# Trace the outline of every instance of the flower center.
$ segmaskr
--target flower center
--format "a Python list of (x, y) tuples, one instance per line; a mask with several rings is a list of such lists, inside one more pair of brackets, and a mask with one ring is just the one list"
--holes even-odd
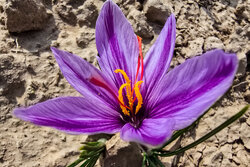
[[(131, 85), (131, 81), (124, 70), (118, 69), (117, 69), (113, 72), (117, 73), (121, 73), (123, 76), (125, 80), (125, 83), (120, 86), (118, 93), (118, 100), (123, 113), (128, 116), (129, 116), (132, 114), (134, 117), (138, 112), (142, 106), (143, 102), (142, 96), (140, 92), (140, 88), (142, 83), (144, 82), (142, 81), (143, 75), (143, 59), (142, 50), (141, 45), (142, 47), (141, 38), (137, 36), (138, 41), (139, 45), (139, 52), (137, 69), (135, 81), (135, 84), (134, 84), (132, 89)], [(123, 90), (125, 87), (126, 89), (126, 95), (128, 102), (128, 106), (124, 103)], [(140, 81), (137, 81), (140, 67), (141, 67), (141, 72)], [(137, 98), (137, 105), (134, 112), (134, 103)]]
[[(118, 92), (118, 98), (122, 112), (126, 115), (130, 116), (130, 114), (134, 114), (136, 115), (141, 107), (143, 102), (142, 97), (140, 92), (139, 87), (142, 83), (144, 81), (140, 81), (136, 82), (132, 90), (131, 87), (131, 82), (128, 77), (126, 73), (122, 70), (121, 69), (117, 69), (116, 71), (115, 69), (115, 73), (121, 73), (123, 76), (126, 82), (127, 83), (122, 84)], [(123, 90), (126, 86), (126, 96), (128, 100), (128, 106), (125, 105), (123, 95)], [(134, 113), (133, 111), (134, 103), (137, 97), (138, 101), (135, 111)], [(134, 91), (135, 93), (135, 98), (134, 95)]]

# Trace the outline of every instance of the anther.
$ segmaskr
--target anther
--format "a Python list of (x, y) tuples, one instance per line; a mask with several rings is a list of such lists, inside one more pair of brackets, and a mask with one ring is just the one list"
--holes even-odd
[(122, 93), (124, 92), (122, 92), (124, 88), (129, 84), (126, 83), (124, 84), (120, 87), (120, 88), (118, 92), (118, 97), (120, 104), (121, 102), (120, 106), (122, 110), (122, 111), (124, 114), (129, 116), (130, 115), (128, 111), (125, 106)]
[(124, 71), (120, 69), (116, 69), (115, 72), (116, 73), (121, 73), (123, 76), (127, 84), (126, 87), (126, 95), (129, 102), (130, 109), (134, 108), (133, 107), (133, 99), (131, 91), (131, 82), (129, 78), (125, 72), (126, 71)]
[(140, 92), (139, 87), (143, 82), (144, 81), (138, 81), (135, 85), (135, 89), (134, 87), (135, 92), (138, 102), (136, 108), (135, 114), (137, 114), (143, 103), (143, 101), (142, 96)]

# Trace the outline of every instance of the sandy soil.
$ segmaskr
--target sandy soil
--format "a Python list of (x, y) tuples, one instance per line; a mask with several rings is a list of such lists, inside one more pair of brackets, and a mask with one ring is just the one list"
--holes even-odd
[[(13, 117), (12, 112), (15, 107), (22, 106), (27, 106), (59, 96), (79, 95), (67, 82), (62, 75), (49, 48), (51, 46), (72, 52), (80, 56), (91, 63), (97, 66), (96, 59), (97, 51), (95, 45), (95, 22), (102, 5), (104, 1), (98, 0), (28, 0), (4, 0), (0, 0), (0, 166), (7, 167), (13, 166), (36, 167), (66, 166), (77, 158), (80, 142), (85, 140), (87, 136), (82, 135), (78, 136), (69, 135), (50, 128), (35, 126)], [(239, 69), (232, 88), (226, 94), (201, 121), (199, 125), (183, 137), (179, 144), (183, 146), (197, 139), (218, 125), (238, 111), (246, 104), (250, 102), (250, 0), (213, 0), (209, 1), (203, 0), (142, 0), (138, 1), (132, 0), (115, 0), (133, 26), (135, 33), (143, 38), (143, 51), (146, 52), (156, 39), (170, 13), (174, 13), (177, 20), (177, 33), (176, 46), (171, 68), (175, 67), (189, 58), (214, 48), (219, 48), (236, 53), (240, 60)], [(248, 166), (250, 162), (250, 111), (243, 117), (221, 132), (204, 143), (178, 156), (162, 159), (167, 166)]]

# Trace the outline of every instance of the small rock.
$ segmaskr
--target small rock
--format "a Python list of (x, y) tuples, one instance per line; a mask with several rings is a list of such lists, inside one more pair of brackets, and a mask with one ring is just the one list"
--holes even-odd
[(250, 117), (248, 117), (246, 122), (249, 127), (250, 125)]
[(219, 164), (223, 159), (223, 153), (221, 152), (217, 152), (215, 153), (214, 153), (212, 158), (210, 162), (210, 164), (215, 163), (213, 162), (217, 162), (218, 166)]
[(141, 3), (139, 2), (135, 2), (135, 5), (134, 5), (136, 9), (141, 11), (142, 9), (143, 8)]
[(175, 43), (176, 47), (185, 45), (187, 41), (188, 40), (185, 40), (183, 35), (178, 35), (176, 38), (176, 45)]
[(59, 47), (60, 45), (60, 43), (55, 40), (51, 41), (51, 46), (54, 47)]
[(250, 150), (250, 139), (247, 139), (247, 141), (245, 141), (244, 146), (246, 148), (249, 150)]
[(241, 132), (241, 138), (244, 144), (244, 147), (250, 150), (250, 134), (245, 130), (249, 128), (247, 124), (245, 123), (244, 122), (241, 126), (240, 130)]
[(237, 74), (241, 77), (245, 76), (246, 72), (247, 64), (247, 58), (245, 54), (241, 52), (242, 53), (238, 53), (237, 55), (239, 63), (238, 66)]
[(226, 166), (224, 167), (232, 166), (232, 164), (231, 159), (225, 158), (223, 157), (221, 164), (221, 166)]
[(86, 138), (86, 142), (91, 142), (96, 141), (103, 138), (107, 140), (108, 140), (114, 135), (101, 133), (100, 134), (88, 135), (87, 140)]
[(193, 156), (194, 162), (198, 163), (202, 157), (202, 153), (201, 152), (197, 152), (193, 154)]
[(164, 164), (165, 167), (171, 167), (172, 163), (170, 162), (173, 162), (175, 157), (176, 156), (172, 156), (170, 157), (159, 157), (160, 161)]
[(250, 162), (250, 161), (247, 155), (249, 154), (244, 150), (239, 150), (237, 154), (237, 156), (241, 163), (245, 164), (249, 164)]
[(246, 36), (249, 40), (250, 38), (250, 26), (248, 27), (247, 28), (246, 32)]
[(212, 36), (211, 36), (207, 38), (206, 37), (204, 44), (204, 50), (207, 51), (213, 49), (224, 49), (224, 45), (220, 39), (216, 37)]
[(236, 125), (229, 127), (227, 141), (228, 143), (232, 143), (239, 139), (240, 137), (239, 128), (240, 130), (240, 125), (236, 124)]
[(4, 6), (3, 8), (2, 4), (0, 4), (0, 13), (3, 13), (4, 11)]
[(7, 3), (5, 7), (6, 19), (6, 25), (9, 32), (22, 32), (32, 30), (39, 30), (44, 28), (47, 24), (49, 17), (49, 16), (46, 11), (46, 9), (40, 0), (12, 0)]
[(223, 154), (223, 159), (232, 159), (232, 155), (233, 157), (232, 152), (232, 145), (230, 144), (226, 144), (222, 146), (221, 145), (220, 150)]
[(92, 27), (94, 27), (98, 16), (98, 9), (95, 3), (91, 1), (87, 1), (83, 4), (85, 5), (80, 6), (77, 12), (78, 14), (78, 23), (81, 28), (84, 25)]
[(66, 2), (66, 4), (72, 6), (73, 8), (77, 8), (83, 4), (86, 0), (60, 0)]
[(1, 95), (16, 96), (21, 96), (24, 92), (25, 89), (24, 86), (25, 81), (20, 77), (25, 71), (24, 66), (18, 63), (14, 56), (5, 54), (1, 54), (0, 59), (0, 84), (2, 89), (1, 94)]
[(234, 156), (232, 160), (234, 161), (236, 165), (240, 165), (241, 162), (238, 157)]
[(242, 19), (246, 19), (246, 20), (250, 21), (250, 11), (249, 7), (245, 6), (247, 5), (241, 4), (237, 6), (235, 14), (237, 17), (237, 19), (242, 20)]
[(42, 0), (42, 3), (47, 7), (51, 7), (52, 5), (52, 0)]
[(146, 0), (145, 3), (144, 7), (144, 11), (148, 20), (152, 22), (154, 22), (158, 23), (162, 25), (164, 25), (167, 19), (170, 15), (172, 12), (171, 4), (170, 4), (165, 0)]
[(98, 54), (94, 51), (90, 49), (86, 49), (88, 50), (85, 50), (85, 52), (83, 56), (83, 58), (87, 61), (92, 64), (93, 63), (95, 63), (96, 59), (96, 55)]
[(70, 35), (66, 32), (68, 31), (61, 31), (60, 36), (62, 38), (66, 38)]
[[(220, 160), (223, 156), (222, 152), (217, 149), (219, 148), (212, 146), (211, 147), (207, 147), (203, 152), (203, 157), (204, 157), (202, 165), (205, 166), (210, 166), (212, 164), (215, 166), (219, 166), (220, 162)], [(215, 151), (216, 150), (218, 151)]]
[(247, 71), (250, 71), (250, 50), (246, 53), (247, 63)]
[(65, 22), (71, 25), (76, 25), (77, 21), (77, 18), (74, 12), (72, 7), (71, 6), (66, 4), (66, 2), (61, 2), (63, 3), (58, 3), (55, 8), (55, 9), (64, 22)]
[(127, 17), (128, 17), (135, 31), (135, 33), (144, 39), (146, 38), (147, 39), (152, 39), (154, 35), (153, 32), (152, 28), (146, 21), (147, 18), (146, 17), (143, 13), (134, 8), (132, 8)]
[(203, 48), (204, 39), (202, 38), (196, 38), (195, 40), (189, 41), (188, 42), (188, 46), (187, 48), (183, 48), (181, 52), (183, 56), (184, 55), (187, 58), (201, 54), (202, 54), (203, 50), (202, 46)]
[[(113, 0), (113, 2), (114, 2), (122, 9), (127, 9), (129, 5), (131, 5), (136, 6), (135, 2), (136, 4), (136, 0)], [(124, 13), (126, 17), (127, 15), (126, 11), (125, 13)], [(106, 0), (102, 0), (104, 1)]]
[[(120, 139), (120, 134), (117, 134), (111, 138), (106, 144), (107, 151), (106, 155), (103, 160), (103, 167), (137, 167), (142, 166), (142, 156), (139, 148), (137, 144), (133, 143), (126, 142)], [(125, 160), (123, 159), (126, 158)]]
[(61, 134), (60, 137), (60, 138), (62, 142), (66, 142), (67, 138), (65, 134)]
[(94, 38), (94, 33), (84, 32), (83, 32), (79, 34), (81, 35), (77, 37), (76, 38), (76, 42), (79, 47), (84, 48), (89, 44), (89, 42), (93, 40)]
[(5, 155), (5, 154), (7, 150), (6, 148), (1, 146), (0, 151), (0, 160), (2, 160)]

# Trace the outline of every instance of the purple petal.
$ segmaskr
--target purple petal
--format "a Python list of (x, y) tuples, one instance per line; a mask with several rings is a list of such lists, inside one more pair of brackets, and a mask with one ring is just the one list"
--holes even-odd
[(212, 105), (228, 90), (232, 83), (237, 68), (238, 62), (237, 58), (235, 54), (229, 54), (225, 53), (221, 50), (214, 50), (206, 53), (200, 56), (192, 58), (188, 60), (179, 66), (170, 71), (166, 76), (159, 84), (157, 88), (152, 95), (149, 100), (148, 107), (151, 110), (149, 114), (151, 118), (163, 118), (165, 117), (174, 119), (176, 122), (175, 130), (181, 129), (189, 125), (197, 119), (201, 115)]
[(32, 106), (27, 108), (19, 108), (14, 110), (14, 115), (19, 118), (23, 120), (31, 122), (38, 125), (47, 126), (55, 128), (69, 133), (114, 133), (118, 132), (121, 128), (122, 124), (120, 120), (119, 113), (112, 109), (106, 106), (99, 103), (89, 101), (84, 98), (80, 97), (64, 97), (50, 100)]
[(136, 36), (133, 31), (132, 27), (127, 20), (118, 6), (111, 1), (106, 1), (102, 8), (99, 16), (96, 23), (96, 43), (98, 52), (100, 56), (98, 60), (99, 64), (101, 68), (114, 82), (118, 88), (119, 88), (123, 81), (123, 77), (119, 74), (115, 74), (114, 72), (116, 69), (120, 69), (124, 70), (132, 81), (134, 80), (137, 66), (137, 61), (139, 53), (139, 49), (138, 42)]
[(170, 64), (173, 54), (175, 44), (176, 32), (176, 23), (174, 15), (172, 14), (168, 19), (159, 36), (154, 44), (150, 49), (148, 53), (146, 54), (144, 62), (145, 62), (144, 81), (142, 88), (143, 88), (143, 93), (144, 95), (146, 90), (146, 96), (150, 96), (151, 91), (152, 91), (154, 86), (160, 81), (167, 71), (168, 67), (169, 68)]
[[(97, 101), (100, 102), (105, 102), (105, 101), (112, 104), (118, 104), (115, 95), (118, 91), (116, 87), (112, 85), (112, 81), (110, 82), (100, 71), (90, 64), (78, 56), (75, 55), (64, 51), (59, 50), (55, 48), (51, 48), (52, 51), (62, 72), (64, 76), (71, 85), (86, 98), (92, 99)], [(98, 87), (99, 85), (97, 86), (90, 82), (92, 81), (92, 80), (96, 82), (103, 83), (104, 86), (103, 87)], [(107, 89), (103, 89), (103, 88), (104, 87), (106, 87), (110, 90), (108, 92)]]
[(131, 141), (140, 143), (147, 146), (152, 146), (154, 147), (162, 145), (166, 140), (170, 138), (173, 131), (174, 124), (175, 124), (173, 120), (166, 118), (162, 119), (144, 119), (139, 128), (135, 128), (131, 125), (128, 123), (124, 125), (121, 131), (121, 138), (126, 141)]

